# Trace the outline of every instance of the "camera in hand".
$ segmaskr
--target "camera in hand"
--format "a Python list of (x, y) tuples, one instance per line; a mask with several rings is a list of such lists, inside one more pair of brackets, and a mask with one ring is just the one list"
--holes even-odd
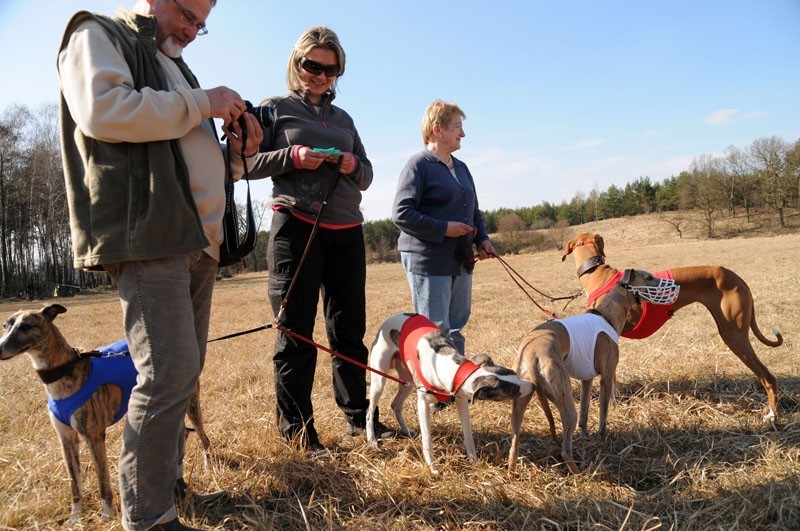
[[(245, 100), (246, 107), (245, 112), (249, 113), (255, 116), (262, 129), (271, 128), (274, 124), (274, 108), (270, 105), (253, 106), (251, 102)], [(247, 127), (243, 113), (238, 119), (238, 123), (243, 130)], [(232, 128), (229, 124), (228, 132), (233, 132)]]

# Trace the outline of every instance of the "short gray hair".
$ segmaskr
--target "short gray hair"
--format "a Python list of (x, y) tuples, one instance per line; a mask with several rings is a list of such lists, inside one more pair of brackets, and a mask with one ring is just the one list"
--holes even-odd
[(435, 100), (429, 105), (425, 111), (421, 125), (423, 140), (426, 146), (432, 137), (434, 125), (438, 124), (441, 127), (449, 127), (452, 123), (455, 117), (459, 117), (463, 120), (466, 116), (459, 106), (454, 103), (450, 103), (439, 100)]

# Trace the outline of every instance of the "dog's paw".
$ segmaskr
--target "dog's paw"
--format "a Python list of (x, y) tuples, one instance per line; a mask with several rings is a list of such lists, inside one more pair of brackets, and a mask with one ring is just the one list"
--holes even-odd
[(62, 526), (62, 529), (82, 529), (83, 527), (81, 521), (80, 514), (72, 514), (68, 520), (66, 520)]

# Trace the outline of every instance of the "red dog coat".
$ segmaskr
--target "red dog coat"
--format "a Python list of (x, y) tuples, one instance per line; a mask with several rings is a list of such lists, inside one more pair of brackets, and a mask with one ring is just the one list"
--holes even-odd
[[(621, 333), (622, 336), (629, 339), (643, 339), (650, 336), (661, 328), (672, 316), (672, 310), (675, 304), (663, 305), (659, 305), (653, 304), (647, 301), (642, 301), (642, 313), (641, 317), (632, 330)], [(588, 296), (587, 307), (591, 307), (596, 300), (610, 291), (622, 277), (623, 272), (619, 271), (606, 283)], [(671, 270), (667, 269), (653, 273), (655, 277), (675, 280)]]
[(440, 330), (431, 320), (419, 314), (415, 314), (406, 320), (401, 328), (399, 344), (400, 357), (407, 369), (414, 368), (413, 373), (417, 375), (421, 384), (441, 402), (446, 400), (457, 393), (468, 377), (479, 369), (478, 365), (468, 360), (461, 364), (454, 377), (452, 394), (446, 390), (436, 388), (423, 377), (418, 354), (418, 345), (421, 338), (425, 335), (432, 332), (439, 332)]

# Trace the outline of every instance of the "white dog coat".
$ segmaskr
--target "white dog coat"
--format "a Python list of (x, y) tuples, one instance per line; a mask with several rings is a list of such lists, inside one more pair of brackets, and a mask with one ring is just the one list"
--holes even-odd
[(558, 320), (567, 330), (570, 341), (570, 349), (564, 363), (571, 378), (581, 380), (588, 380), (598, 375), (594, 367), (594, 354), (597, 336), (601, 332), (606, 333), (615, 343), (619, 344), (619, 336), (615, 329), (601, 316), (590, 312)]

